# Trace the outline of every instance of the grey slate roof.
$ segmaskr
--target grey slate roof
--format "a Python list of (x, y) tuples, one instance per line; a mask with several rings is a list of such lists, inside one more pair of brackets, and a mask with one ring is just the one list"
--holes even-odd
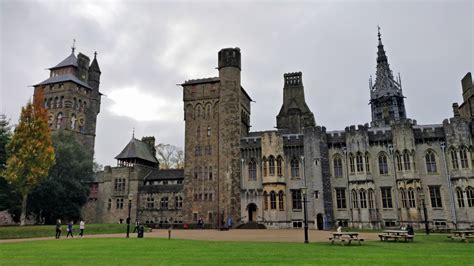
[(69, 66), (73, 66), (78, 67), (76, 55), (75, 57), (74, 53), (71, 53), (68, 57), (55, 66), (48, 69), (50, 69), (50, 70), (59, 68)]
[(87, 88), (92, 89), (87, 83), (79, 79), (75, 76), (71, 74), (68, 74), (64, 75), (51, 77), (47, 79), (42, 82), (35, 85), (33, 86), (45, 85), (59, 83), (69, 81), (71, 81), (77, 84)]
[(98, 72), (101, 73), (101, 70), (100, 69), (97, 61), (96, 58), (94, 58), (89, 68), (89, 71), (93, 70)]
[(144, 178), (144, 180), (170, 180), (170, 179), (174, 180), (179, 179), (184, 179), (184, 169), (155, 169)]
[(154, 163), (158, 163), (158, 161), (152, 153), (149, 147), (146, 143), (134, 138), (132, 138), (132, 139), (122, 151), (120, 154), (115, 157), (115, 159), (131, 159), (135, 158), (145, 160)]

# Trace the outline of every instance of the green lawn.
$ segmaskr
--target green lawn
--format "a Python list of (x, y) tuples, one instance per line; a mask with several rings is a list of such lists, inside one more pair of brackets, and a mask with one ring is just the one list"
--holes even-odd
[[(34, 226), (6, 226), (0, 227), (0, 239), (24, 238), (45, 237), (55, 237), (55, 225), (36, 225)], [(87, 235), (96, 234), (103, 234), (122, 233), (126, 232), (126, 224), (86, 224), (85, 232)], [(77, 224), (73, 226), (74, 231), (73, 232), (76, 236), (79, 232), (79, 227)], [(67, 225), (62, 225), (62, 235), (66, 237), (66, 229)], [(133, 224), (130, 228), (133, 229)]]
[(393, 265), (474, 265), (474, 244), (448, 240), (446, 235), (432, 235), (428, 237), (418, 235), (413, 243), (388, 243), (376, 241), (367, 241), (361, 246), (355, 245), (347, 246), (333, 245), (329, 243), (269, 243), (172, 240), (152, 238), (139, 239), (135, 238), (125, 239), (87, 239), (32, 241), (18, 243), (0, 244), (0, 265), (14, 265), (37, 264), (45, 265), (80, 264), (131, 265), (160, 264), (300, 264)]

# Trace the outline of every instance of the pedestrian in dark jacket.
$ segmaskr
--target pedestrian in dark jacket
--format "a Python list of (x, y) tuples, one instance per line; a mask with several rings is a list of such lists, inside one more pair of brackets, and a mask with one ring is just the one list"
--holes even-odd
[(60, 238), (61, 232), (62, 231), (61, 226), (61, 221), (59, 218), (56, 223), (56, 234), (55, 238), (58, 239)]
[(70, 221), (67, 226), (67, 239), (69, 235), (73, 238), (73, 223), (74, 222)]

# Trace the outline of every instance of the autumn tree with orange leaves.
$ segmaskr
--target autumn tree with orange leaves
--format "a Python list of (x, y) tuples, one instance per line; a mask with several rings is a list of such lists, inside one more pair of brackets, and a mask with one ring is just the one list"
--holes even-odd
[(47, 112), (42, 105), (44, 97), (42, 91), (40, 90), (35, 93), (34, 103), (29, 102), (26, 106), (22, 108), (19, 122), (10, 141), (7, 146), (8, 158), (4, 173), (5, 179), (22, 195), (22, 203), (20, 221), (20, 225), (24, 225), (26, 220), (27, 201), (30, 191), (47, 175), (50, 168), (55, 163), (55, 155), (52, 143), (51, 132), (48, 126)]

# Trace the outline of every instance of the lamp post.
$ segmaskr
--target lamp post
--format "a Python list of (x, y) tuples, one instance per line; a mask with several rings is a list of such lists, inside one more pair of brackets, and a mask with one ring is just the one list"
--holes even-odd
[(429, 226), (428, 222), (427, 211), (425, 203), (425, 196), (423, 192), (420, 192), (419, 196), (421, 201), (424, 214), (425, 231), (426, 235), (429, 235)]
[(133, 194), (129, 194), (128, 197), (128, 212), (127, 223), (127, 227), (126, 238), (129, 238), (130, 229), (131, 213), (131, 205), (133, 197)]
[(304, 217), (304, 242), (305, 244), (309, 243), (308, 238), (308, 229), (307, 210), (307, 191), (305, 173), (305, 164), (304, 157), (302, 154), (301, 158), (303, 170), (303, 175), (304, 185), (301, 189), (301, 191), (303, 195), (303, 199)]

